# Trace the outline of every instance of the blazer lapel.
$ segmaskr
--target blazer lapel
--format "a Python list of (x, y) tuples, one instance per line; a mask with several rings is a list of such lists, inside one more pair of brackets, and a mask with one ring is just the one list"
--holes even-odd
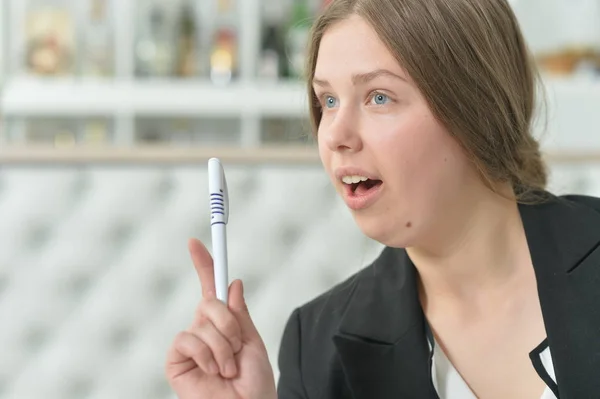
[[(538, 285), (538, 292), (561, 399), (590, 397), (600, 393), (600, 213), (590, 207), (583, 205), (585, 197), (559, 198), (553, 197), (547, 204), (534, 206), (520, 205), (520, 210)], [(599, 201), (594, 206), (599, 207)]]
[(438, 398), (431, 381), (429, 347), (426, 338), (424, 319), (418, 297), (415, 268), (403, 249), (386, 248), (374, 264), (363, 272), (354, 289), (334, 340), (346, 378), (355, 399), (417, 398), (421, 399)]

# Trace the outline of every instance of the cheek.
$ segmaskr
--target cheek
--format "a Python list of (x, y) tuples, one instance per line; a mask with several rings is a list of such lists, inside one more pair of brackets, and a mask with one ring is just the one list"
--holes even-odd
[(324, 169), (330, 178), (334, 181), (333, 172), (331, 162), (332, 157), (332, 153), (327, 144), (323, 138), (323, 135), (318, 134), (316, 138), (319, 156), (321, 163)]
[(418, 196), (433, 195), (444, 186), (449, 183), (455, 184), (457, 175), (462, 174), (463, 168), (462, 152), (456, 142), (445, 129), (427, 112), (413, 114), (400, 123), (396, 123), (395, 128), (382, 135), (379, 144), (381, 150), (387, 152), (389, 163), (386, 168), (390, 174), (397, 176), (398, 188), (407, 193), (411, 193)]
[[(444, 150), (442, 145), (444, 140), (442, 131), (436, 122), (426, 115), (412, 114), (392, 120), (386, 126), (382, 126), (381, 132), (378, 136), (378, 145), (382, 151), (389, 153), (388, 159), (395, 163), (409, 167), (423, 166), (429, 162), (433, 161), (432, 157), (438, 158)], [(417, 172), (410, 170), (406, 172)]]
[(331, 152), (328, 147), (324, 139), (324, 136), (318, 132), (316, 138), (319, 155), (325, 167), (329, 166), (328, 165), (326, 161), (330, 158), (330, 154)]

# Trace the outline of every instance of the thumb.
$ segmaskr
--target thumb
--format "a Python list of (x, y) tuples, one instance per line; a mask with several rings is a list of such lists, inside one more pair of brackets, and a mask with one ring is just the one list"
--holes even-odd
[(242, 338), (244, 342), (249, 342), (256, 341), (263, 342), (251, 318), (243, 293), (243, 285), (242, 281), (238, 279), (233, 281), (230, 287), (228, 301), (230, 309), (236, 318), (241, 328)]

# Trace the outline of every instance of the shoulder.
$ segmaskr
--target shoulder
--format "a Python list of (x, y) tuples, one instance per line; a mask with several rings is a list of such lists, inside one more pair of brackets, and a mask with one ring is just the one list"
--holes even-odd
[(358, 271), (332, 287), (295, 308), (288, 319), (284, 331), (281, 350), (291, 347), (300, 347), (303, 355), (307, 361), (318, 360), (321, 364), (332, 360), (335, 352), (333, 338), (339, 331), (340, 326), (345, 317), (357, 309), (351, 310), (351, 305), (361, 287), (370, 287), (389, 277), (383, 274), (383, 270), (390, 270), (395, 261), (394, 257), (395, 249), (388, 247), (384, 247), (373, 261)]
[(347, 304), (359, 282), (373, 265), (373, 262), (331, 288), (298, 307), (295, 311), (298, 323), (302, 326), (302, 336), (311, 340), (316, 340), (323, 339), (325, 335), (330, 336), (334, 334), (346, 308)]
[(299, 323), (302, 327), (301, 335), (311, 337), (320, 336), (324, 333), (330, 335), (334, 333), (347, 307), (349, 301), (354, 291), (362, 281), (373, 278), (373, 269), (386, 260), (393, 249), (386, 247), (382, 250), (373, 261), (334, 286), (295, 308), (290, 318), (296, 323)]
[(576, 205), (581, 206), (592, 209), (600, 214), (600, 198), (588, 195), (574, 194), (569, 194), (556, 197), (563, 201), (571, 203)]
[(280, 397), (307, 397), (307, 392), (311, 393), (316, 397), (345, 397), (350, 394), (344, 392), (345, 386), (341, 372), (341, 364), (334, 345), (333, 338), (336, 334), (343, 317), (347, 311), (349, 302), (356, 290), (363, 281), (370, 279), (375, 275), (374, 270), (381, 262), (389, 262), (391, 249), (385, 247), (375, 260), (338, 284), (296, 308), (289, 317), (285, 326), (279, 350), (278, 361), (280, 376), (279, 384)]
[(547, 191), (534, 194), (530, 201), (522, 202), (519, 204), (522, 216), (532, 224), (544, 224), (551, 220), (554, 224), (566, 223), (575, 226), (582, 222), (587, 225), (592, 227), (600, 224), (600, 198), (594, 196), (581, 194), (567, 194), (557, 195)]
[(296, 310), (300, 323), (304, 326), (306, 335), (319, 335), (319, 332), (330, 334), (336, 331), (339, 323), (347, 308), (348, 303), (354, 292), (361, 282), (378, 277), (378, 273), (374, 270), (383, 264), (388, 264), (391, 260), (393, 249), (388, 247), (384, 247), (376, 258), (370, 263), (355, 273), (331, 288), (298, 307)]

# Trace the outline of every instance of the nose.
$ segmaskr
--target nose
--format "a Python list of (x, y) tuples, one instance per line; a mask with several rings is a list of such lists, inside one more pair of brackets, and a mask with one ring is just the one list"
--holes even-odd
[(327, 146), (332, 151), (356, 152), (361, 150), (362, 146), (362, 142), (358, 128), (359, 124), (357, 118), (353, 116), (351, 110), (347, 109), (344, 110), (340, 109), (333, 120), (325, 130), (324, 134)]

